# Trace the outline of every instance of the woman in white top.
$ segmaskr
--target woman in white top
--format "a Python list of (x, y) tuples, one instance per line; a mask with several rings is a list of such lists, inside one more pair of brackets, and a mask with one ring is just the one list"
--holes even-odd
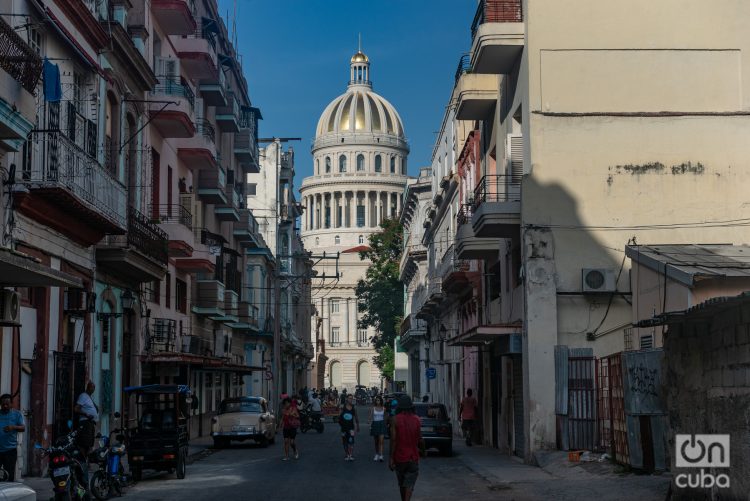
[(373, 460), (383, 462), (384, 460), (383, 453), (385, 429), (385, 410), (382, 397), (378, 396), (374, 399), (374, 404), (371, 410), (370, 417), (371, 427), (370, 434), (374, 437), (375, 453)]

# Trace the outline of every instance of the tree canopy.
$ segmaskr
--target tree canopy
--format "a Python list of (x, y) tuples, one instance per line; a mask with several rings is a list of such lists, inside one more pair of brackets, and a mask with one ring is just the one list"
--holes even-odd
[(378, 354), (374, 361), (384, 375), (391, 378), (393, 370), (393, 345), (398, 333), (397, 327), (403, 314), (404, 303), (403, 285), (399, 280), (399, 263), (403, 249), (403, 232), (401, 224), (395, 219), (384, 219), (380, 225), (380, 231), (369, 236), (369, 248), (359, 253), (361, 259), (367, 259), (371, 261), (364, 278), (358, 282), (356, 290), (360, 313), (359, 328), (375, 327), (376, 333), (370, 340)]

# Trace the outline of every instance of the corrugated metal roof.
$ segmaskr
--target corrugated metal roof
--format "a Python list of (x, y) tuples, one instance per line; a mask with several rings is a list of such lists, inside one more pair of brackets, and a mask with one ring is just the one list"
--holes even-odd
[(703, 279), (723, 277), (750, 278), (750, 246), (746, 245), (720, 244), (668, 244), (664, 245), (626, 245), (626, 255), (636, 262), (650, 268), (659, 273), (665, 274), (670, 278), (690, 286)]
[(705, 301), (685, 310), (665, 313), (657, 315), (650, 319), (640, 321), (633, 326), (637, 327), (650, 327), (663, 325), (680, 323), (687, 320), (692, 320), (704, 317), (711, 317), (729, 308), (747, 303), (750, 303), (750, 291), (748, 291), (736, 296), (724, 296), (712, 298)]

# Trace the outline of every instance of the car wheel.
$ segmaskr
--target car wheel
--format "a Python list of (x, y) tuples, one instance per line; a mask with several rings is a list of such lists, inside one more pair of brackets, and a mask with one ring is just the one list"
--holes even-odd
[(177, 463), (175, 470), (176, 478), (180, 479), (184, 479), (186, 475), (186, 463), (185, 452), (183, 451), (178, 454)]

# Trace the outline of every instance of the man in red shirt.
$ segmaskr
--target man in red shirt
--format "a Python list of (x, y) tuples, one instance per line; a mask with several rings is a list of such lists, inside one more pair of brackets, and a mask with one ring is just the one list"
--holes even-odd
[(419, 456), (424, 453), (425, 445), (421, 435), (421, 421), (414, 411), (414, 407), (411, 398), (405, 395), (400, 398), (396, 409), (397, 415), (391, 420), (390, 441), (390, 455), (389, 468), (396, 471), (402, 501), (410, 501), (419, 471)]
[(466, 438), (466, 445), (471, 446), (472, 435), (476, 418), (477, 401), (475, 397), (473, 397), (473, 391), (469, 388), (466, 392), (466, 397), (463, 398), (460, 405), (459, 413), (462, 424), (462, 428)]

